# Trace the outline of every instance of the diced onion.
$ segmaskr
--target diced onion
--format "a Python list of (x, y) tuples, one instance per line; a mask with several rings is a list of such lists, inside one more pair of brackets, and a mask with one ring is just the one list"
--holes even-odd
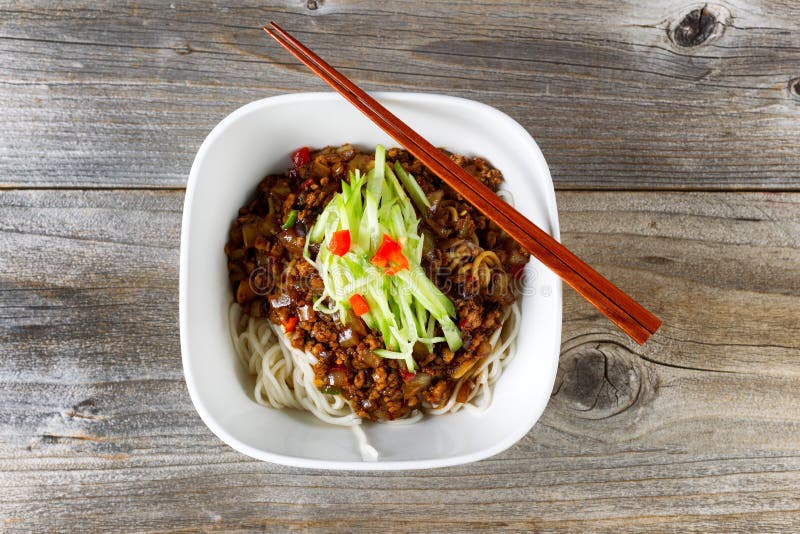
[(353, 329), (348, 327), (340, 331), (338, 338), (339, 345), (346, 348), (356, 346), (360, 340), (358, 334), (354, 333)]
[(288, 306), (292, 303), (292, 301), (289, 295), (285, 293), (281, 293), (278, 297), (270, 298), (270, 305), (274, 308), (280, 308)]
[(432, 380), (431, 375), (420, 372), (419, 371), (409, 382), (405, 384), (404, 388), (406, 397), (409, 397), (423, 390), (429, 386)]
[(297, 308), (298, 317), (302, 321), (309, 321), (313, 317), (314, 313), (312, 307), (307, 304)]
[(347, 386), (347, 376), (345, 372), (339, 369), (338, 369), (327, 372), (329, 373), (326, 375), (325, 384), (328, 386), (340, 388)]
[(429, 213), (435, 213), (437, 210), (442, 199), (444, 194), (443, 190), (437, 190), (427, 195), (428, 200), (431, 205), (429, 209)]

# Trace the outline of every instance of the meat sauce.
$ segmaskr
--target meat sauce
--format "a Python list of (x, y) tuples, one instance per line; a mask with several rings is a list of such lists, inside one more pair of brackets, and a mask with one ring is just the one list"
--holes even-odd
[[(518, 277), (530, 256), (515, 242), (407, 152), (396, 148), (387, 151), (387, 163), (398, 161), (416, 179), (432, 204), (427, 213), (418, 213), (421, 221), (419, 230), (425, 239), (422, 265), (429, 277), (454, 303), (464, 345), (455, 353), (439, 342), (430, 355), (422, 343), (415, 347), (414, 358), (420, 369), (411, 374), (402, 360), (382, 359), (372, 351), (385, 347), (380, 333), (371, 330), (355, 315), (342, 319), (313, 309), (313, 304), (321, 296), (324, 284), (313, 266), (302, 257), (306, 235), (325, 206), (340, 189), (350, 170), (365, 172), (374, 164), (373, 157), (348, 144), (315, 151), (300, 149), (291, 156), (294, 166), (282, 175), (267, 175), (259, 184), (255, 198), (239, 210), (225, 247), (231, 284), (236, 300), (250, 316), (264, 317), (283, 328), (292, 345), (316, 356), (315, 385), (325, 393), (345, 396), (358, 416), (373, 420), (392, 420), (407, 416), (414, 408), (437, 407), (448, 401), (458, 380), (469, 376), (470, 370), (491, 352), (490, 337), (501, 325), (504, 309), (517, 298)], [(502, 174), (481, 158), (448, 154), (451, 159), (495, 192), (502, 181)], [(475, 384), (468, 379), (459, 390), (457, 401), (464, 402)], [(312, 258), (318, 253), (318, 244), (309, 247)]]

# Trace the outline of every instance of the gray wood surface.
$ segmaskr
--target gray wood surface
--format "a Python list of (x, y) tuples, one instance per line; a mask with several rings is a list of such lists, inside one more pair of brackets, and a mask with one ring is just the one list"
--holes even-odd
[[(214, 5), (201, 2), (0, 2), (0, 531), (319, 530), (329, 532), (510, 530), (515, 531), (657, 531), (794, 532), (800, 529), (800, 117), (799, 5), (788, 1), (706, 4), (691, 2), (364, 2), (321, 0)], [(196, 415), (184, 384), (180, 360), (177, 290), (183, 188), (194, 153), (211, 127), (233, 109), (252, 100), (286, 92), (324, 90), (324, 86), (257, 30), (270, 18), (282, 24), (368, 89), (437, 92), (482, 100), (507, 112), (531, 132), (544, 151), (556, 182), (563, 242), (665, 320), (663, 328), (642, 348), (633, 344), (571, 290), (565, 290), (562, 350), (557, 381), (544, 416), (529, 434), (507, 452), (475, 464), (423, 472), (349, 473), (302, 470), (253, 461), (219, 442)]]
[(271, 18), (283, 24), (367, 89), (436, 92), (473, 98), (498, 107), (516, 119), (539, 141), (552, 168), (555, 181), (561, 188), (797, 189), (796, 170), (799, 164), (800, 99), (791, 82), (800, 75), (799, 4), (790, 1), (757, 3), (733, 0), (718, 8), (715, 35), (698, 46), (679, 47), (669, 33), (697, 3), (672, 1), (610, 2), (606, 0), (509, 3), (493, 1), (383, 3), (340, 1), (292, 2), (237, 3), (237, 7), (194, 2), (5, 2), (0, 25), (0, 120), (8, 137), (0, 147), (0, 184), (147, 187), (182, 187), (195, 151), (210, 128), (240, 104), (281, 93), (328, 88), (258, 29)]
[(229, 449), (208, 431), (192, 408), (182, 377), (177, 326), (178, 230), (183, 193), (170, 191), (78, 191), (29, 190), (0, 193), (0, 248), (6, 252), (0, 260), (0, 355), (0, 522), (9, 529), (36, 530), (77, 524), (101, 529), (234, 528), (289, 528), (421, 530), (432, 521), (436, 529), (457, 531), (469, 527), (573, 531), (577, 528), (775, 530), (797, 523), (800, 486), (800, 342), (796, 334), (800, 292), (800, 194), (563, 192), (558, 195), (565, 243), (642, 300), (664, 319), (665, 325), (644, 348), (635, 347), (575, 294), (566, 292), (561, 367), (551, 403), (533, 431), (509, 451), (477, 464), (424, 472), (349, 474), (299, 470), (253, 461)]

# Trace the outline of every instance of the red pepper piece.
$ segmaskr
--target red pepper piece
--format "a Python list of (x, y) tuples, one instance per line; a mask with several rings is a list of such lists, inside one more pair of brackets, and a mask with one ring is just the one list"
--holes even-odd
[(290, 317), (283, 322), (282, 326), (283, 326), (286, 333), (288, 333), (292, 332), (295, 328), (299, 320), (298, 317)]
[(355, 315), (360, 317), (369, 311), (369, 306), (365, 299), (359, 294), (355, 294), (349, 298), (349, 302)]
[(329, 243), (329, 249), (331, 253), (338, 256), (342, 256), (350, 250), (351, 242), (351, 238), (350, 231), (345, 229), (334, 232)]
[(415, 377), (416, 373), (403, 370), (404, 369), (400, 369), (398, 370), (404, 382), (409, 382)]
[(391, 239), (388, 235), (384, 234), (381, 244), (371, 260), (372, 264), (378, 267), (385, 268), (385, 273), (391, 276), (403, 269), (408, 269), (409, 265), (408, 261), (402, 253), (402, 247), (395, 241)]
[(308, 147), (302, 147), (292, 153), (291, 158), (296, 170), (306, 165), (311, 162), (310, 152)]

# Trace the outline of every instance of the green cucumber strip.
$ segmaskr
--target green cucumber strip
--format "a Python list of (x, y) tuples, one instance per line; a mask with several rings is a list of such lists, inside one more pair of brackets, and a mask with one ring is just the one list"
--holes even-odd
[(456, 352), (462, 345), (462, 339), (459, 330), (449, 317), (439, 318), (439, 322), (448, 345), (451, 351)]
[(440, 316), (455, 316), (455, 308), (451, 300), (439, 290), (436, 286), (427, 276), (420, 266), (415, 265), (406, 270), (402, 270), (394, 275), (398, 277), (406, 284), (406, 289), (413, 292), (415, 296), (430, 313), (438, 318)]
[[(387, 182), (391, 183), (393, 189), (400, 200), (400, 204), (402, 208), (403, 215), (407, 222), (417, 222), (416, 214), (414, 207), (410, 201), (407, 193), (397, 178), (396, 174), (392, 171), (391, 167), (387, 164), (385, 169), (386, 179)], [(415, 227), (412, 233), (416, 233), (416, 229)]]
[(384, 171), (385, 159), (385, 148), (379, 144), (376, 148), (375, 156), (374, 167), (368, 174), (367, 185), (367, 190), (374, 196), (376, 200), (380, 201), (384, 187), (384, 179), (385, 175)]
[(395, 172), (397, 176), (403, 184), (409, 195), (416, 206), (423, 215), (427, 213), (427, 209), (431, 206), (430, 202), (425, 194), (417, 182), (412, 175), (406, 172), (398, 161), (396, 161), (394, 167)]
[(413, 371), (416, 370), (417, 366), (410, 351), (406, 352), (406, 351), (401, 352), (393, 351), (383, 349), (379, 349), (374, 351), (375, 354), (383, 358), (405, 360), (406, 365), (409, 371)]
[(428, 346), (439, 342), (445, 342), (447, 338), (440, 336), (436, 336), (438, 337), (421, 337), (417, 340)]
[(424, 336), (428, 334), (426, 326), (428, 316), (427, 312), (418, 299), (414, 299), (415, 311), (416, 324), (417, 332), (419, 336)]
[(359, 229), (358, 238), (358, 244), (361, 250), (371, 254), (377, 247), (380, 230), (380, 226), (378, 220), (378, 201), (370, 191), (366, 191), (363, 214)]

